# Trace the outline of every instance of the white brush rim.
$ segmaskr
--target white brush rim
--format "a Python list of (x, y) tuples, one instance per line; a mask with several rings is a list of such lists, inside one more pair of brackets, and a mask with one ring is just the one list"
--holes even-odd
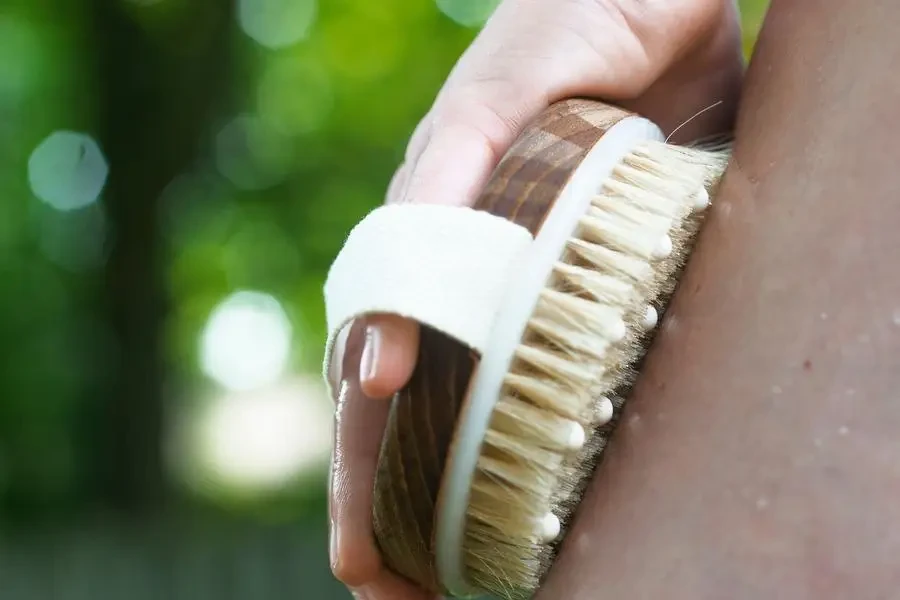
[(666, 141), (662, 132), (654, 123), (639, 117), (627, 117), (611, 127), (587, 154), (559, 195), (537, 235), (524, 254), (522, 265), (510, 277), (505, 300), (495, 318), (481, 361), (470, 383), (468, 396), (461, 411), (456, 431), (445, 469), (437, 510), (435, 530), (436, 571), (445, 590), (457, 596), (477, 594), (466, 581), (462, 547), (464, 539), (468, 499), (483, 441), (506, 374), (509, 370), (516, 349), (521, 341), (527, 324), (556, 263), (563, 254), (580, 218), (586, 214), (592, 198), (622, 159), (640, 143), (646, 141)]

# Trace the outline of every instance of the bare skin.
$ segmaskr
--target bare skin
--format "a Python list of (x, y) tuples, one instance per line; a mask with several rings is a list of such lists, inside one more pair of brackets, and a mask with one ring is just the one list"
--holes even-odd
[(681, 599), (890, 599), (900, 595), (900, 264), (900, 175), (897, 164), (900, 44), (896, 35), (900, 4), (894, 1), (775, 0), (749, 71), (737, 131), (736, 167), (731, 169), (604, 464), (600, 468), (539, 599), (654, 598)]

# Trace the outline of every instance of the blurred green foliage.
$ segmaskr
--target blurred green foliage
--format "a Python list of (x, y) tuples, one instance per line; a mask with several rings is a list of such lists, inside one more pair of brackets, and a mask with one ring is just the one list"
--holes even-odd
[[(429, 106), (451, 66), (476, 33), (472, 25), (485, 7), (462, 0), (302, 0), (264, 1), (270, 11), (249, 25), (243, 12), (254, 0), (240, 0), (232, 13), (213, 0), (5, 0), (0, 15), (0, 360), (0, 527), (7, 529), (58, 523), (77, 524), (122, 505), (103, 475), (157, 468), (110, 449), (110, 429), (139, 427), (141, 417), (128, 416), (133, 399), (127, 389), (145, 390), (151, 373), (162, 373), (158, 391), (162, 421), (160, 440), (148, 435), (149, 453), (163, 452), (167, 428), (184, 409), (218, 391), (198, 367), (198, 340), (213, 307), (236, 289), (262, 290), (280, 300), (295, 328), (290, 370), (300, 374), (317, 371), (325, 331), (320, 288), (327, 268), (349, 229), (366, 211), (379, 204), (410, 133)], [(37, 198), (29, 184), (29, 158), (42, 141), (56, 130), (83, 132), (98, 142), (110, 165), (110, 182), (97, 204), (63, 213)], [(235, 519), (238, 514), (299, 524), (313, 545), (324, 549), (324, 470), (305, 475), (275, 497), (194, 495), (195, 487), (163, 482), (165, 505)], [(748, 54), (767, 5), (765, 0), (742, 0)], [(144, 330), (160, 330), (160, 347), (148, 336), (148, 355), (158, 355), (161, 369), (154, 372), (154, 356), (136, 357)], [(61, 178), (77, 165), (52, 164)], [(162, 301), (152, 305), (147, 294), (158, 287)], [(113, 478), (113, 485), (132, 486), (131, 480)], [(151, 265), (148, 272), (131, 272), (135, 265)]]

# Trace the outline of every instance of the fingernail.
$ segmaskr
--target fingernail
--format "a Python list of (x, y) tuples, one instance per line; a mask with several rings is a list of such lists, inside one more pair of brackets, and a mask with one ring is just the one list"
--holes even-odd
[(360, 382), (366, 382), (370, 381), (377, 376), (378, 364), (378, 357), (382, 340), (382, 334), (379, 327), (370, 325), (366, 328), (365, 343), (361, 358), (360, 367)]
[(332, 520), (330, 530), (329, 550), (330, 558), (330, 565), (333, 573), (338, 573), (340, 569), (340, 565), (338, 547), (338, 537), (336, 524)]

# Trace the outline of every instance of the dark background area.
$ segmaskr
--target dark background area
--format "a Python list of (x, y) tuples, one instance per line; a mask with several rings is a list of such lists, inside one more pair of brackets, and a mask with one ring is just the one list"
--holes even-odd
[[(379, 202), (416, 121), (424, 114), (447, 73), (497, 2), (472, 0), (4, 0), (0, 20), (0, 600), (127, 598), (191, 599), (347, 598), (328, 572), (325, 486), (332, 410), (318, 376), (324, 331), (321, 286), (328, 266), (352, 225)], [(743, 1), (748, 52), (764, 11), (764, 0)]]

